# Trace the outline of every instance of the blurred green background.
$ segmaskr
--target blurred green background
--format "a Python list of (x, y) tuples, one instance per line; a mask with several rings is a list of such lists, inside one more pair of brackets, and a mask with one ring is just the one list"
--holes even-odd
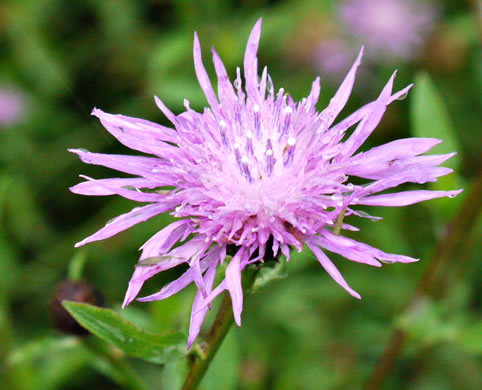
[[(130, 201), (116, 197), (83, 197), (70, 193), (68, 188), (80, 181), (79, 174), (100, 178), (118, 175), (104, 168), (84, 165), (66, 148), (80, 148), (107, 153), (133, 153), (115, 141), (89, 113), (94, 106), (111, 113), (121, 113), (169, 125), (154, 103), (152, 95), (158, 95), (176, 114), (182, 111), (185, 97), (199, 111), (206, 103), (195, 77), (192, 61), (193, 31), (199, 31), (207, 71), (213, 76), (209, 50), (213, 44), (233, 76), (243, 57), (249, 31), (259, 17), (264, 17), (259, 56), (260, 66), (267, 65), (276, 89), (283, 86), (297, 101), (309, 93), (312, 80), (321, 72), (311, 60), (319, 43), (337, 33), (323, 26), (336, 24), (337, 2), (325, 0), (258, 1), (88, 0), (3, 0), (0, 4), (0, 90), (14, 91), (20, 111), (18, 118), (0, 123), (0, 389), (107, 389), (136, 388), (126, 377), (133, 374), (150, 389), (176, 389), (179, 364), (160, 366), (104, 351), (107, 346), (92, 336), (80, 338), (63, 334), (54, 329), (49, 307), (57, 284), (76, 273), (75, 267), (83, 264), (82, 277), (103, 292), (106, 306), (118, 310), (143, 242), (172, 219), (169, 215), (158, 217), (109, 239), (74, 250), (74, 244), (103, 226), (106, 221), (135, 207)], [(362, 230), (350, 236), (386, 251), (421, 258), (419, 263), (370, 268), (330, 254), (350, 285), (364, 297), (359, 302), (337, 286), (309, 253), (296, 254), (288, 266), (288, 278), (274, 282), (247, 300), (243, 314), (243, 326), (232, 330), (203, 382), (203, 389), (358, 389), (367, 383), (394, 330), (405, 337), (404, 347), (397, 354), (394, 365), (384, 372), (382, 389), (482, 389), (481, 366), (482, 343), (480, 238), (482, 232), (478, 196), (469, 198), (472, 188), (480, 188), (480, 136), (482, 68), (480, 46), (480, 1), (446, 1), (434, 2), (439, 10), (420, 54), (409, 61), (366, 60), (344, 115), (375, 98), (394, 69), (398, 67), (397, 90), (416, 82), (407, 99), (392, 104), (365, 148), (408, 136), (433, 136), (447, 140), (434, 152), (457, 151), (459, 156), (447, 164), (457, 171), (431, 188), (450, 190), (463, 187), (466, 191), (456, 199), (433, 201), (404, 208), (371, 209), (372, 214), (382, 216), (384, 221), (348, 220)], [(195, 288), (189, 288), (163, 302), (133, 304), (120, 314), (146, 329), (161, 331), (171, 328), (186, 329)], [(322, 74), (322, 96), (317, 107), (321, 110), (333, 94), (340, 76)], [(180, 273), (176, 270), (158, 275), (147, 283), (141, 294), (153, 293)], [(348, 54), (353, 62), (358, 49)], [(425, 272), (434, 279), (421, 279)]]

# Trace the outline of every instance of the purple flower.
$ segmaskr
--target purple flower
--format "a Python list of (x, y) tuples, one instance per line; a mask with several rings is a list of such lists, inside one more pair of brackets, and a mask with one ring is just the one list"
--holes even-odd
[(421, 48), (427, 35), (432, 30), (436, 14), (436, 8), (426, 2), (416, 0), (349, 0), (341, 5), (339, 9), (339, 17), (344, 28), (357, 43), (366, 45), (370, 55), (387, 59), (401, 59), (408, 60), (416, 56)]
[(312, 62), (315, 69), (319, 70), (322, 74), (341, 80), (345, 74), (346, 70), (350, 67), (353, 58), (350, 47), (341, 39), (336, 37), (321, 40), (313, 52), (312, 58)]
[[(97, 154), (81, 150), (72, 150), (86, 163), (105, 166), (135, 176), (131, 178), (92, 179), (85, 176), (86, 181), (71, 188), (73, 192), (86, 195), (116, 195), (147, 204), (111, 220), (106, 226), (75, 246), (110, 237), (136, 224), (168, 211), (179, 219), (157, 233), (143, 245), (139, 264), (130, 280), (124, 303), (128, 305), (137, 295), (145, 281), (162, 271), (187, 263), (190, 267), (180, 278), (164, 286), (159, 292), (138, 300), (149, 301), (165, 299), (194, 282), (198, 289), (193, 305), (189, 336), (189, 347), (197, 336), (211, 301), (225, 289), (231, 294), (235, 321), (240, 326), (243, 306), (241, 272), (249, 263), (262, 262), (266, 251), (281, 252), (289, 261), (291, 247), (301, 252), (306, 244), (332, 278), (356, 298), (360, 295), (350, 288), (323, 249), (340, 254), (350, 260), (380, 267), (382, 262), (411, 262), (417, 259), (387, 253), (351, 239), (333, 234), (334, 224), (340, 214), (366, 216), (353, 208), (357, 205), (386, 206), (403, 206), (434, 198), (456, 196), (460, 191), (428, 191), (424, 190), (376, 194), (407, 182), (427, 183), (449, 173), (451, 169), (438, 166), (454, 154), (420, 156), (441, 141), (436, 139), (420, 138), (401, 139), (357, 154), (358, 150), (380, 121), (387, 105), (406, 94), (410, 86), (392, 95), (394, 73), (378, 98), (336, 124), (333, 123), (349, 98), (362, 52), (328, 106), (320, 113), (314, 108), (320, 93), (319, 77), (314, 81), (308, 97), (296, 102), (282, 89), (276, 92), (265, 67), (258, 79), (257, 52), (261, 29), (261, 19), (254, 27), (249, 38), (244, 59), (244, 91), (239, 67), (233, 87), (222, 62), (213, 48), (213, 61), (218, 80), (218, 98), (215, 93), (202, 62), (200, 42), (194, 34), (194, 62), (196, 75), (211, 107), (196, 113), (185, 100), (186, 111), (176, 116), (156, 97), (157, 105), (175, 128), (169, 128), (141, 119), (105, 113), (98, 109), (93, 111), (108, 131), (124, 145), (153, 157)], [(225, 262), (227, 246), (236, 250), (227, 267), (224, 280), (214, 288), (216, 269)], [(366, 184), (353, 184), (351, 176), (365, 179)], [(343, 229), (357, 231), (356, 227), (343, 223)], [(346, 131), (355, 125), (354, 131), (349, 136)]]
[(17, 122), (21, 119), (24, 109), (25, 103), (23, 94), (10, 87), (0, 87), (0, 127), (7, 126), (11, 125)]

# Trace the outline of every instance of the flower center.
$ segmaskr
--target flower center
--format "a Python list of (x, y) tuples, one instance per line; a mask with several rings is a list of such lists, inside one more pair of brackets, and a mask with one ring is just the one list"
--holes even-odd
[(237, 105), (234, 115), (233, 121), (221, 119), (218, 123), (218, 127), (224, 151), (228, 153), (228, 158), (238, 174), (242, 176), (247, 183), (251, 184), (271, 177), (280, 175), (284, 169), (289, 168), (293, 163), (297, 141), (294, 135), (293, 117), (294, 109), (286, 104), (286, 96), (273, 102), (264, 101), (263, 111), (257, 103), (249, 111), (245, 104)]

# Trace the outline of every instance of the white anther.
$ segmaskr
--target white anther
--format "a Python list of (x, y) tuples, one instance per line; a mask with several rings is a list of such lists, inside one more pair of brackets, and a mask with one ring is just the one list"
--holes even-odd
[(253, 111), (256, 113), (260, 111), (260, 109), (259, 104), (258, 106), (257, 104), (253, 106)]
[(243, 156), (241, 160), (242, 163), (244, 164), (248, 164), (249, 160), (248, 158), (249, 157)]
[(266, 151), (266, 155), (271, 156), (273, 155), (273, 150), (271, 149), (267, 149)]
[(235, 142), (233, 146), (234, 148), (235, 149), (239, 149), (240, 147), (240, 145), (237, 141), (236, 144)]
[(292, 109), (290, 106), (286, 106), (283, 110), (283, 113), (286, 114), (291, 114), (293, 110)]
[(253, 133), (251, 131), (247, 131), (246, 136), (249, 140), (250, 139), (253, 137)]
[(225, 126), (226, 128), (226, 122), (224, 120), (220, 120), (219, 123), (220, 127), (224, 128)]
[(289, 137), (291, 138), (288, 138), (287, 142), (289, 146), (294, 146), (296, 143), (296, 139), (293, 137)]

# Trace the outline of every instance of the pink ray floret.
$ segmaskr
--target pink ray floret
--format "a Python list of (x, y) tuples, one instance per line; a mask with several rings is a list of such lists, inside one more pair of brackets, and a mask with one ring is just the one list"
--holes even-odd
[[(439, 165), (454, 154), (421, 156), (441, 141), (436, 139), (410, 138), (396, 141), (361, 152), (357, 151), (381, 120), (388, 104), (405, 94), (411, 86), (393, 94), (394, 73), (377, 99), (335, 124), (336, 119), (348, 100), (363, 53), (363, 49), (329, 105), (320, 114), (315, 107), (320, 91), (319, 77), (315, 81), (308, 97), (296, 103), (282, 88), (276, 93), (265, 67), (259, 78), (257, 56), (261, 27), (261, 19), (254, 27), (249, 38), (244, 59), (244, 89), (239, 68), (233, 85), (219, 56), (213, 49), (213, 60), (218, 82), (216, 95), (203, 64), (198, 36), (194, 37), (194, 60), (196, 75), (209, 103), (202, 113), (194, 111), (186, 100), (186, 111), (175, 116), (158, 97), (156, 104), (172, 124), (172, 128), (128, 116), (107, 114), (97, 108), (93, 111), (107, 130), (123, 144), (151, 157), (97, 154), (78, 149), (73, 151), (86, 163), (105, 166), (134, 176), (130, 178), (90, 179), (71, 188), (73, 192), (86, 195), (117, 195), (146, 204), (112, 220), (103, 228), (75, 246), (107, 238), (161, 213), (169, 212), (179, 219), (157, 233), (143, 245), (139, 264), (134, 271), (125, 298), (124, 307), (136, 298), (144, 282), (158, 273), (183, 264), (190, 266), (182, 276), (162, 288), (158, 293), (138, 299), (143, 302), (165, 299), (193, 283), (199, 288), (193, 304), (188, 346), (194, 342), (213, 299), (225, 290), (231, 295), (235, 322), (240, 325), (243, 306), (241, 272), (250, 263), (263, 260), (266, 251), (284, 254), (288, 261), (291, 248), (301, 251), (307, 245), (330, 276), (354, 297), (361, 298), (347, 283), (324, 251), (337, 253), (350, 260), (376, 266), (386, 263), (417, 261), (410, 257), (386, 253), (363, 243), (332, 233), (335, 222), (341, 213), (363, 216), (352, 207), (357, 205), (404, 206), (434, 198), (455, 196), (461, 191), (411, 191), (377, 194), (401, 184), (432, 182), (452, 171)], [(226, 260), (228, 248), (235, 253), (227, 266), (224, 279), (215, 287), (214, 282), (217, 269)], [(353, 177), (365, 179), (365, 185), (351, 183)], [(343, 229), (358, 231), (356, 227), (344, 224)], [(349, 136), (348, 129), (355, 127)]]

